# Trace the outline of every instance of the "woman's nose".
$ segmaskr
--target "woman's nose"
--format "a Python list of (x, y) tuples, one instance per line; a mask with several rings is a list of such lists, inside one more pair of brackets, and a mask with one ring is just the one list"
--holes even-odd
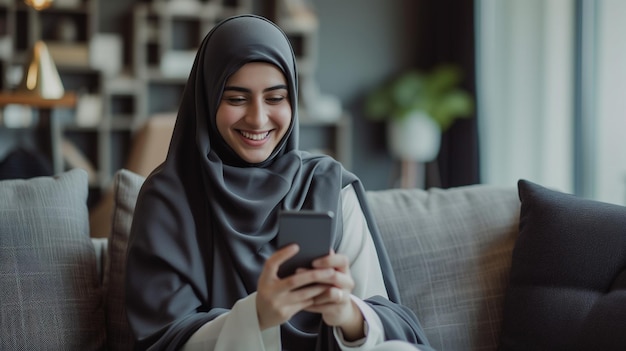
[(267, 110), (260, 101), (256, 101), (252, 103), (248, 109), (246, 116), (246, 122), (255, 127), (260, 127), (264, 126), (268, 119)]

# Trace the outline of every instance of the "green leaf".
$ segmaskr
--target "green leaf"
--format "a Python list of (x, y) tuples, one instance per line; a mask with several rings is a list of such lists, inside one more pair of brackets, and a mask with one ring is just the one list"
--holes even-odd
[(441, 65), (434, 68), (431, 75), (429, 75), (429, 82), (428, 80), (429, 89), (435, 96), (445, 94), (451, 90), (456, 88), (460, 84), (461, 80), (461, 71), (458, 67), (451, 65)]
[(471, 116), (473, 109), (473, 103), (471, 97), (465, 91), (456, 90), (449, 93), (441, 99), (440, 103), (437, 105), (432, 114), (442, 128), (442, 130), (446, 130), (456, 118), (463, 118)]
[(424, 80), (421, 74), (416, 71), (411, 71), (406, 74), (398, 78), (392, 85), (390, 93), (394, 103), (401, 107), (407, 107), (412, 105), (417, 98), (418, 100), (423, 88)]
[(365, 108), (366, 116), (373, 120), (396, 119), (421, 111), (430, 116), (439, 124), (444, 131), (458, 118), (463, 118), (471, 116), (474, 108), (472, 96), (466, 91), (462, 90), (459, 86), (462, 79), (462, 71), (458, 66), (449, 64), (440, 64), (428, 72), (421, 72), (414, 69), (407, 71), (374, 91), (368, 96), (365, 102)]

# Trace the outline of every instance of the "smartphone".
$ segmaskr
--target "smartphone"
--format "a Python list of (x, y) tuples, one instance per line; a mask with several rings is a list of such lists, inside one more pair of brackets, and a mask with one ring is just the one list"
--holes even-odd
[(332, 211), (325, 212), (308, 210), (290, 211), (282, 210), (279, 215), (278, 247), (283, 247), (290, 244), (295, 243), (299, 245), (300, 251), (294, 256), (280, 266), (278, 273), (279, 277), (283, 278), (292, 274), (299, 268), (311, 268), (311, 262), (315, 259), (328, 255), (331, 249), (332, 233), (334, 214)]

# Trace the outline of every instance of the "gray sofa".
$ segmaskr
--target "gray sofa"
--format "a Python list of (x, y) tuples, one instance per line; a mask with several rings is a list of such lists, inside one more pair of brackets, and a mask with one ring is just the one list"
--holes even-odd
[[(106, 239), (90, 238), (86, 201), (88, 188), (86, 172), (73, 169), (58, 176), (0, 182), (0, 275), (0, 350), (129, 350), (130, 334), (125, 318), (123, 282), (126, 244), (136, 196), (144, 178), (125, 170), (116, 173), (111, 235)], [(436, 350), (496, 350), (503, 339), (502, 325), (508, 325), (506, 311), (519, 302), (508, 301), (507, 293), (511, 288), (511, 267), (520, 226), (520, 199), (516, 188), (474, 185), (450, 189), (369, 191), (368, 196), (388, 250), (400, 288), (404, 304), (412, 308), (419, 317), (431, 344)], [(517, 336), (509, 328), (507, 338), (514, 341)], [(545, 344), (532, 348), (528, 350), (544, 349)], [(623, 270), (625, 262), (615, 264)]]

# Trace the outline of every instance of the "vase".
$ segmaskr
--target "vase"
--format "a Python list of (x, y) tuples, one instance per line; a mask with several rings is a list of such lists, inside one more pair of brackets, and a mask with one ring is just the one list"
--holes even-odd
[(432, 161), (436, 158), (439, 152), (441, 140), (441, 130), (438, 124), (426, 114), (421, 112), (417, 112), (400, 119), (395, 118), (390, 120), (387, 125), (387, 142), (389, 150), (393, 157), (401, 160), (410, 161), (414, 161), (423, 163)]

